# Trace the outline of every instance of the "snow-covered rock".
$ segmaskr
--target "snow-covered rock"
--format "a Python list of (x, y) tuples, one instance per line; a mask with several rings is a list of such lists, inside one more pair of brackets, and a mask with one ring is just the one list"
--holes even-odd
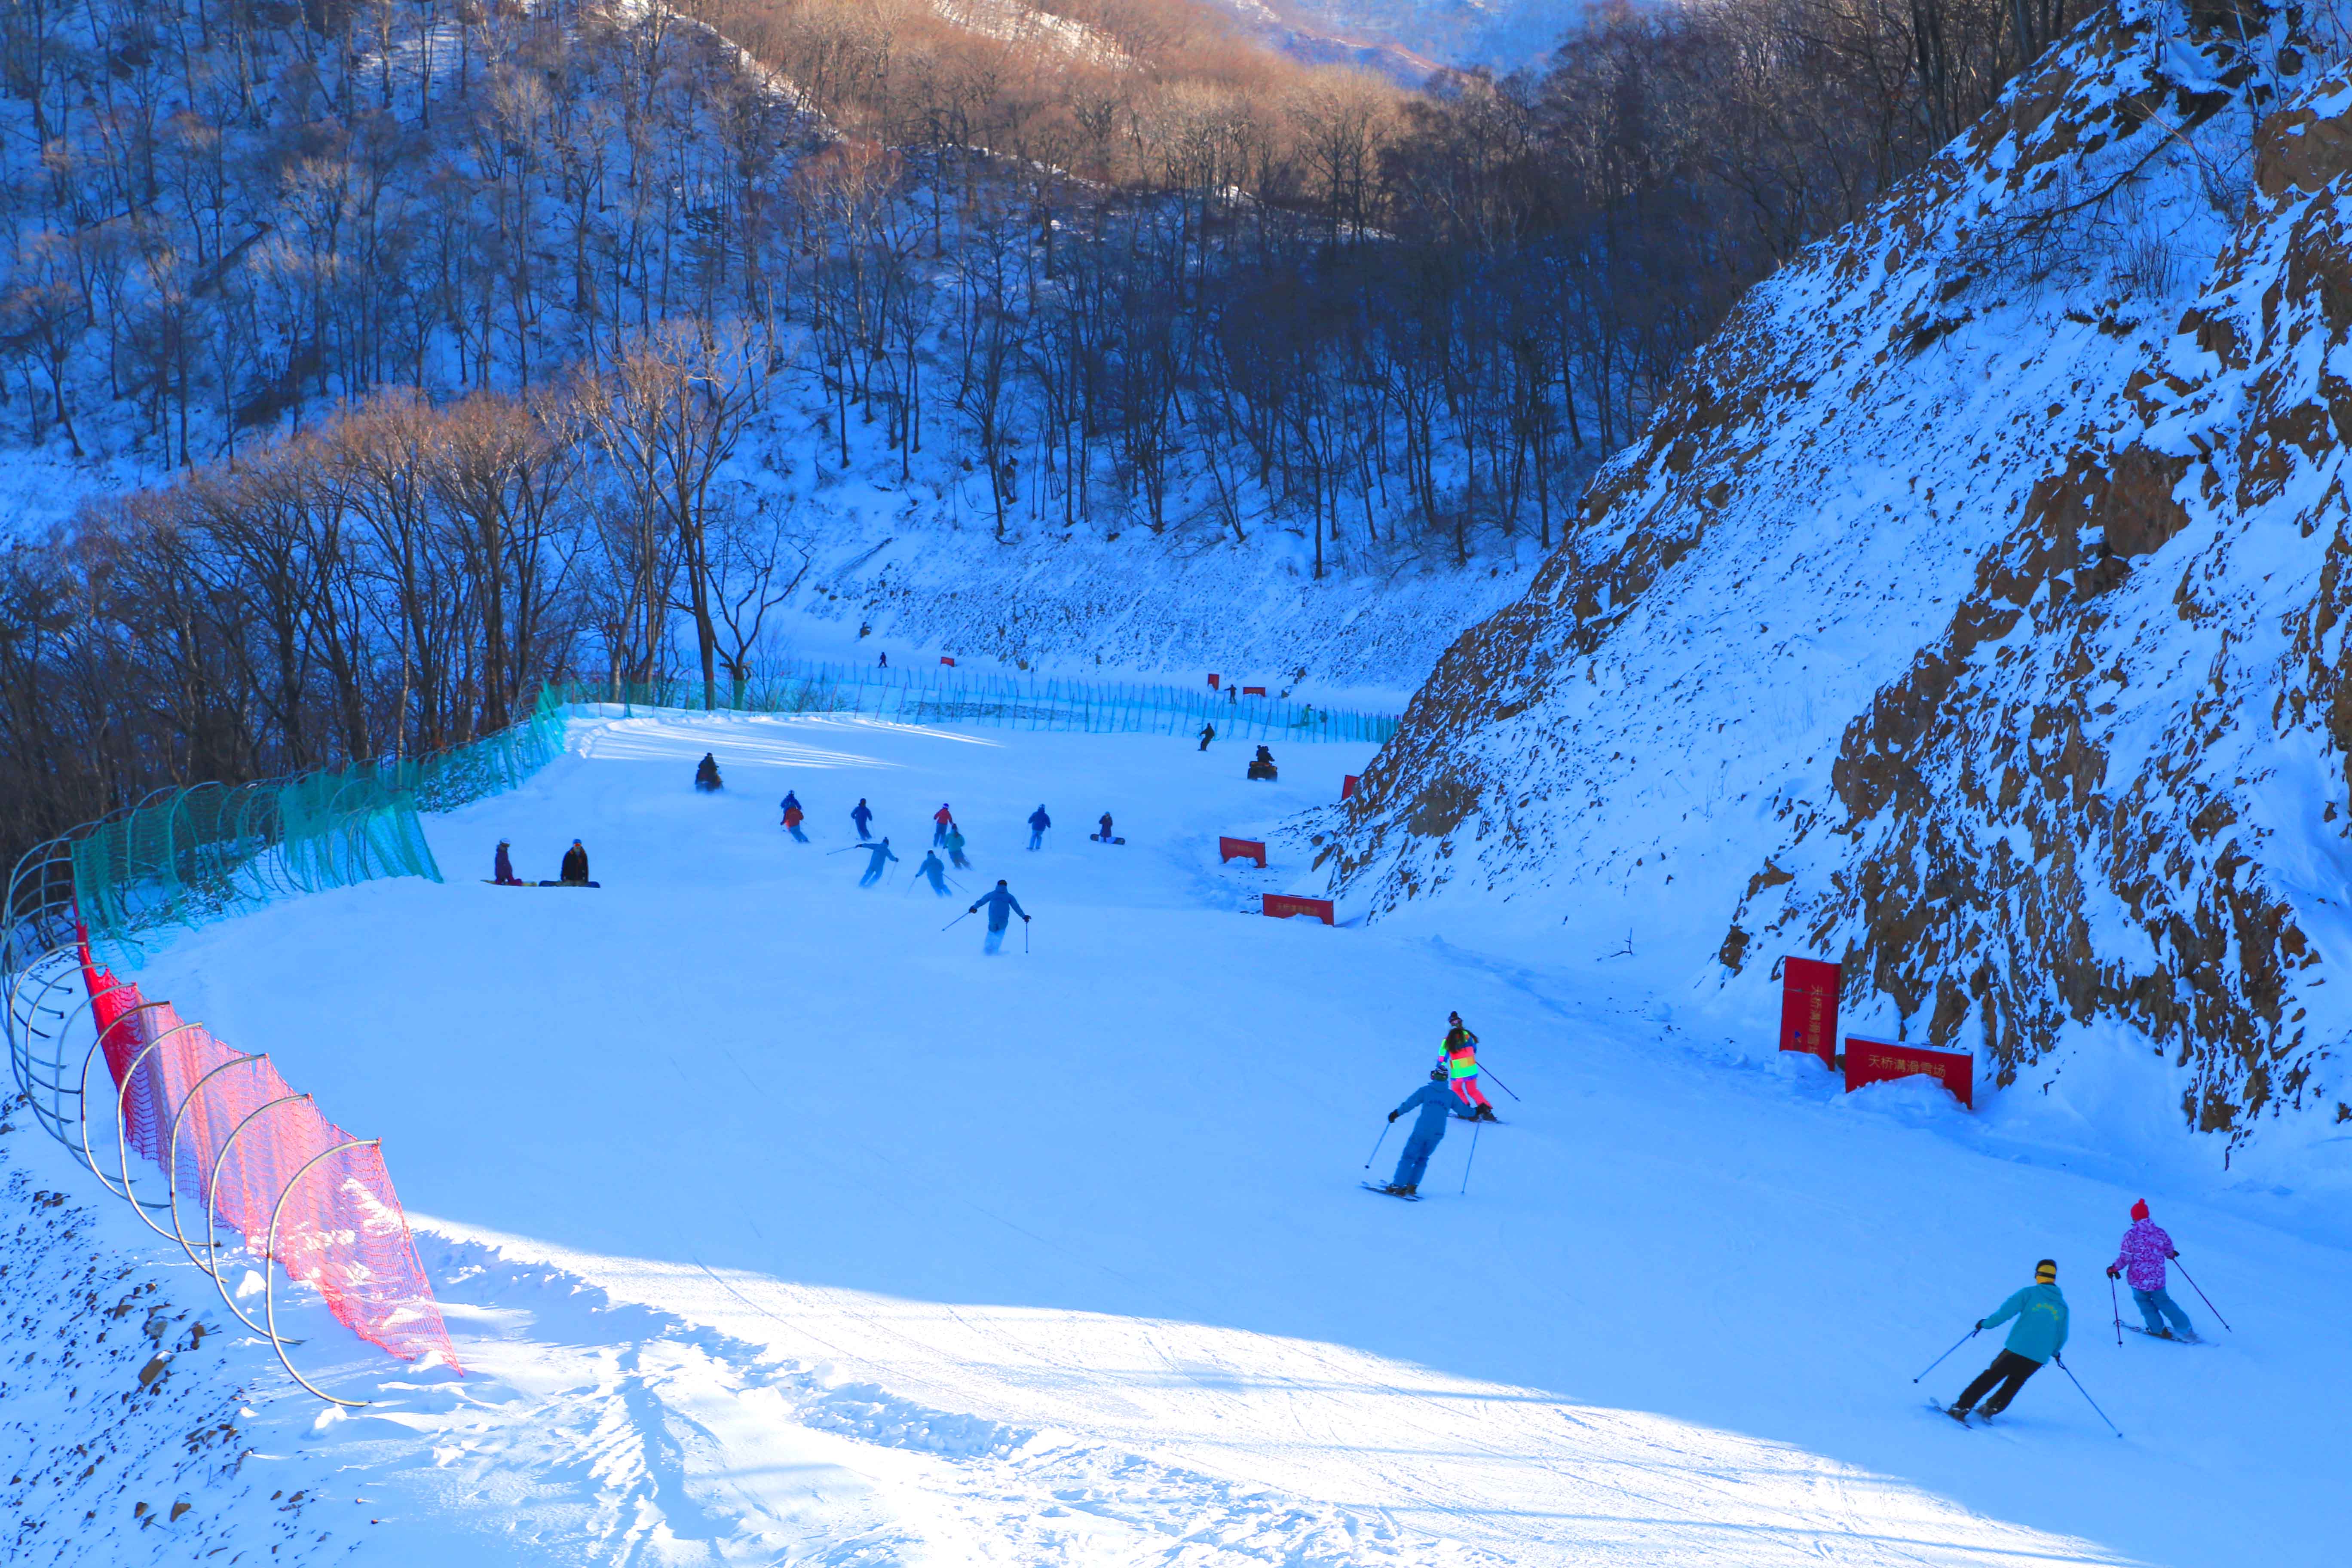
[(1915, 179), (1754, 293), (1685, 374), (1644, 438), (1595, 479), (1575, 532), (1522, 599), (1455, 643), (1328, 846), (1338, 885), (1381, 908), (1450, 893), (1521, 897), (1573, 926), (1640, 894), (1700, 977), (1759, 1007), (1784, 951), (1844, 960), (1848, 1014), (1980, 1057), (1985, 1079), (2049, 1078), (2078, 1042), (2166, 1057), (2142, 1077), (2231, 1147), (2294, 1111), (2305, 1137), (2352, 1115), (2336, 1045), (2352, 1020), (2326, 982), (2352, 950), (2347, 885), (2346, 512), (2342, 442), (2352, 426), (2352, 253), (2340, 187), (2352, 143), (2352, 84), (2299, 14), (2130, 0), (2091, 17)]

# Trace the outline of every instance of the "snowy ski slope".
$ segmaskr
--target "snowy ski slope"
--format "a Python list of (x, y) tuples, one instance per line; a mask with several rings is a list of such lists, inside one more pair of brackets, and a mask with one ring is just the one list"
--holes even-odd
[[(1901, 1084), (1843, 1098), (1808, 1061), (1763, 1064), (1667, 1023), (1664, 974), (1486, 921), (1475, 932), (1414, 910), (1370, 928), (1258, 919), (1253, 894), (1317, 881), (1280, 819), (1332, 797), (1365, 748), (1280, 746), (1281, 784), (1244, 784), (1245, 749), (1169, 740), (667, 715), (574, 724), (571, 754), (521, 791), (429, 822), (448, 883), (384, 882), (274, 907), (183, 940), (142, 978), (384, 1140), (469, 1377), (401, 1369), (327, 1329), (303, 1352), (329, 1387), (383, 1405), (317, 1424), (271, 1366), (232, 1344), (257, 1458), (356, 1517), (270, 1559), (403, 1563), (1102, 1564), (2315, 1564), (2339, 1561), (2351, 1260), (2292, 1195), (2231, 1201), (2137, 1184), (2128, 1144), (2023, 1142)], [(2051, 1254), (2077, 1315), (2070, 1362), (2127, 1436), (2118, 1442), (2053, 1368), (1996, 1429), (1963, 1433), (1926, 1409), (1990, 1359), (1990, 1338), (1908, 1381)], [(1448, 1137), (1415, 1207), (1357, 1190), (1385, 1112), (1423, 1079), (1450, 1006), (1483, 1035), (1506, 1126), (1469, 1137)], [(2114, 1344), (2100, 1268), (2143, 1194), (2237, 1331), (2175, 1287), (2218, 1345)], [(971, 836), (971, 895), (1003, 874), (1034, 917), (1032, 952), (982, 957), (980, 921), (907, 883), (943, 799)], [(57, 1563), (177, 1562), (163, 1531), (128, 1526), (137, 1478)], [(501, 834), (533, 878), (583, 836), (600, 891), (510, 890), (479, 883)], [(846, 811), (865, 795), (903, 858), (882, 888), (861, 892)], [(1270, 869), (1216, 864), (1219, 832), (1273, 837)], [(808, 806), (814, 845), (791, 845), (775, 821), (786, 785)], [(1045, 852), (1025, 854), (1021, 819), (1043, 800), (1058, 825)], [(688, 787), (705, 749), (725, 768), (723, 796)], [(1084, 837), (1107, 807), (1129, 843), (1099, 848)], [(80, 1194), (61, 1156), (34, 1174)], [(107, 1246), (144, 1247), (116, 1215)]]

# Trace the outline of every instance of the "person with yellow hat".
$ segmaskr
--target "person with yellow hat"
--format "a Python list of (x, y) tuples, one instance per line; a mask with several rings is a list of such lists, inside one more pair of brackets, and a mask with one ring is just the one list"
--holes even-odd
[(2046, 1258), (2036, 1264), (2035, 1283), (2016, 1291), (1991, 1314), (1975, 1325), (1980, 1331), (2016, 1319), (2003, 1350), (1945, 1412), (1962, 1424), (1981, 1397), (1986, 1401), (1980, 1415), (1988, 1420), (2005, 1410), (2027, 1380), (2061, 1352), (2068, 1337), (2069, 1310), (2056, 1282), (2057, 1264)]

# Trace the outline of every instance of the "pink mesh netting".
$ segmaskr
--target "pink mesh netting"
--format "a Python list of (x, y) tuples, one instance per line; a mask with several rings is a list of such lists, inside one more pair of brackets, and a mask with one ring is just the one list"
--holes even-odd
[[(257, 1256), (268, 1244), (273, 1212), (277, 1214), (275, 1259), (287, 1275), (319, 1289), (332, 1314), (356, 1334), (406, 1361), (431, 1353), (461, 1373), (404, 1217), (376, 1145), (357, 1142), (292, 1090), (267, 1059), (243, 1060), (200, 1025), (183, 1024), (169, 1003), (152, 1005), (94, 963), (85, 947), (83, 966), (130, 1148), (161, 1169), (173, 1158), (174, 1116), (178, 1118), (175, 1167), (169, 1173), (180, 1198), (180, 1223), (200, 1247), (207, 1192), (215, 1192), (216, 1214)], [(97, 1142), (113, 1124), (105, 1107), (93, 1105), (89, 1121), (101, 1167), (113, 1152)]]

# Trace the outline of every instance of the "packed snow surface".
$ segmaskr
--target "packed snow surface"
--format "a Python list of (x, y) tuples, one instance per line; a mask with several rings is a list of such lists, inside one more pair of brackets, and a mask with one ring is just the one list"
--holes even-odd
[[(1317, 886), (1289, 816), (1332, 798), (1368, 748), (1276, 745), (1280, 784), (1245, 783), (1247, 747), (1176, 740), (643, 713), (575, 722), (569, 754), (522, 790), (428, 822), (447, 882), (385, 881), (279, 905), (182, 939), (140, 978), (384, 1144), (469, 1376), (398, 1366), (312, 1316), (304, 1370), (370, 1409), (325, 1420), (248, 1342), (225, 1339), (256, 1459), (334, 1500), (329, 1528), (280, 1541), (258, 1486), (222, 1497), (284, 1561), (485, 1563), (2313, 1564), (2339, 1562), (2351, 1258), (2296, 1198), (2167, 1184), (2120, 1135), (2039, 1140), (1952, 1108), (1919, 1079), (1843, 1097), (1810, 1058), (1759, 1061), (1676, 1022), (1651, 963), (1414, 910), (1371, 926), (1262, 919), (1256, 893)], [(2119, 1440), (2055, 1367), (1994, 1428), (1962, 1431), (1934, 1413), (1999, 1347), (1990, 1334), (1911, 1382), (2049, 1255), (2075, 1310), (2071, 1367), (2124, 1433)], [(1450, 1007), (1478, 1031), (1505, 1126), (1450, 1132), (1412, 1205), (1358, 1189), (1400, 1152), (1384, 1114), (1425, 1080)], [(2227, 1332), (2177, 1274), (2172, 1288), (2212, 1342), (2179, 1347), (2111, 1331), (2101, 1270), (2143, 1194), (2234, 1328)], [(195, 1308), (200, 1283), (49, 1146), (21, 1131), (7, 1145), (37, 1182), (108, 1205), (104, 1247)], [(220, 1521), (134, 1526), (135, 1483), (90, 1499), (91, 1520), (40, 1562), (175, 1561), (163, 1533)], [(975, 867), (949, 900), (909, 882), (942, 801), (966, 828)], [(533, 879), (582, 837), (599, 890), (485, 885), (499, 836)], [(1035, 921), (990, 958), (964, 906), (1002, 875)], [(868, 889), (847, 813), (862, 795), (901, 859)], [(73, 1408), (9, 1418), (8, 1441), (39, 1449)], [(1269, 839), (1269, 869), (1217, 861), (1220, 833)], [(792, 844), (776, 819), (787, 786), (808, 808), (813, 844)], [(1042, 801), (1056, 826), (1034, 855), (1022, 821)], [(723, 795), (689, 787), (705, 750), (725, 771)], [(1106, 808), (1125, 845), (1087, 841)]]

